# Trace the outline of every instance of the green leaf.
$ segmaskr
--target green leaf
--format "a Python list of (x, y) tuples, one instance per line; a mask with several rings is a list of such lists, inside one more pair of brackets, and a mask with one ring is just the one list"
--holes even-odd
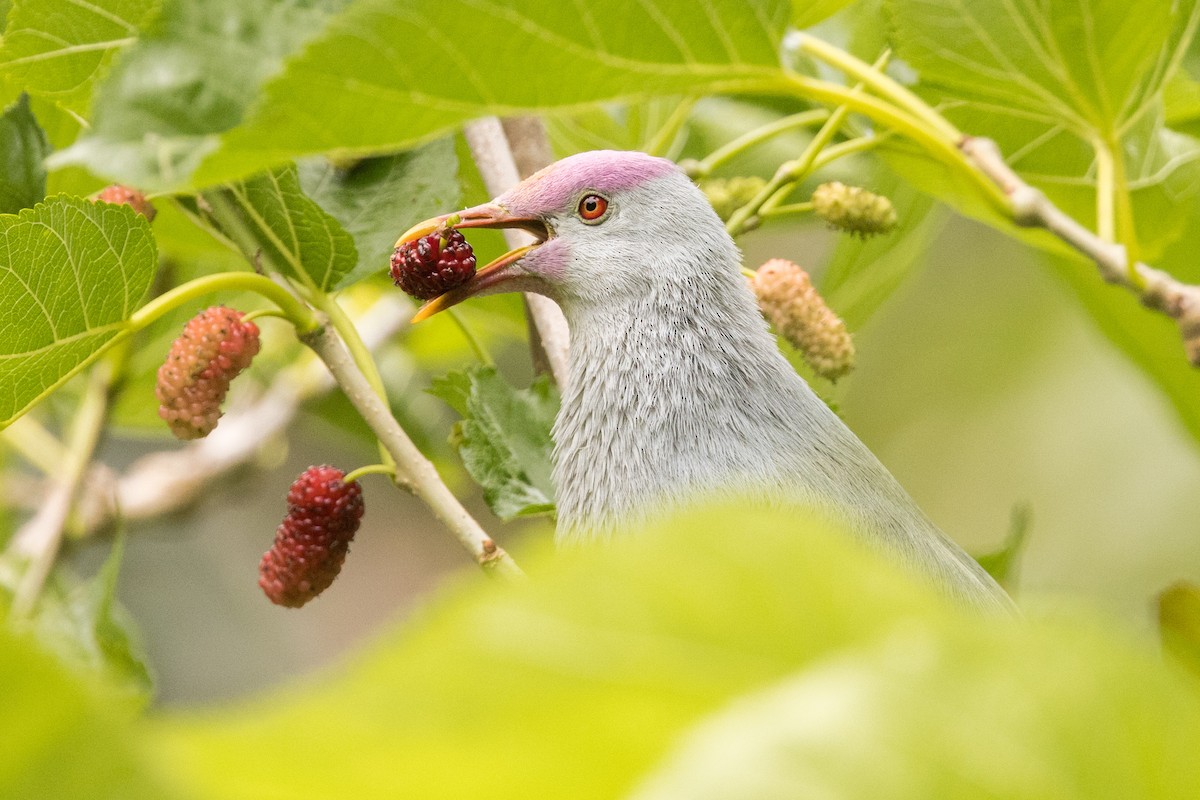
[[(1200, 141), (1162, 127), (1163, 88), (1173, 77), (1200, 20), (1200, 4), (1153, 0), (1129, 15), (1112, 2), (1008, 5), (997, 0), (952, 5), (953, 15), (929, 0), (888, 0), (896, 22), (899, 53), (921, 72), (919, 91), (967, 133), (995, 138), (1011, 165), (1069, 215), (1088, 227), (1097, 228), (1097, 152), (1111, 150), (1124, 169), (1115, 179), (1118, 234), (1137, 256), (1186, 280), (1197, 279), (1192, 222), (1200, 208)], [(1051, 262), (1107, 337), (1166, 394), (1193, 435), (1200, 436), (1200, 377), (1184, 360), (1174, 325), (1138, 307), (1135, 299), (1102, 283), (1095, 270), (1054, 237), (1039, 231), (1018, 231), (983, 205), (975, 191), (906, 142), (891, 140), (879, 149), (886, 162), (906, 179), (959, 209), (1055, 255)], [(1122, 195), (1127, 196), (1132, 218), (1122, 222)]]
[(153, 687), (132, 619), (116, 601), (115, 594), (124, 545), (124, 534), (119, 534), (104, 565), (94, 578), (87, 582), (72, 580), (63, 575), (39, 597), (34, 624), (39, 640), (65, 663), (98, 677), (107, 685), (141, 699), (148, 699)]
[(1160, 632), (1165, 650), (1200, 677), (1200, 585), (1188, 582), (1179, 582), (1161, 593), (1158, 602)]
[(1011, 587), (1015, 578), (1020, 557), (1023, 553), (1026, 545), (1031, 522), (1031, 509), (1024, 504), (1013, 508), (1010, 530), (1003, 544), (998, 550), (978, 556), (976, 560), (998, 583), (1007, 588)]
[[(207, 193), (203, 197), (217, 211), (216, 220), (225, 233), (240, 246), (247, 257), (255, 260), (260, 250), (272, 264), (303, 283), (308, 283), (323, 291), (332, 291), (358, 263), (358, 254), (353, 238), (338, 222), (305, 194), (301, 188), (295, 165), (288, 165)], [(236, 219), (222, 212), (228, 208)]]
[(449, 4), (436, 0), (416, 0), (401, 5), (391, 0), (364, 0), (350, 7), (267, 87), (264, 101), (241, 127), (224, 138), (221, 150), (206, 159), (195, 179), (199, 184), (224, 180), (302, 155), (331, 151), (352, 155), (404, 148), (430, 138), (465, 121), (486, 114), (510, 115), (533, 109), (569, 108), (607, 100), (674, 94), (696, 94), (773, 83), (779, 79), (778, 51), (791, 7), (781, 0), (708, 0), (700, 6), (653, 0), (587, 4), (550, 2)]
[(97, 89), (93, 127), (71, 147), (55, 155), (54, 165), (81, 164), (93, 172), (147, 189), (165, 190), (184, 183), (203, 156), (215, 148), (220, 134), (238, 124), (259, 94), (263, 80), (281, 69), (285, 57), (321, 31), (328, 17), (347, 4), (347, 0), (166, 0), (160, 21), (126, 52)]
[(60, 0), (15, 0), (7, 20), (7, 25), (0, 48), (0, 75), (31, 93), (52, 98), (81, 114), (87, 111), (92, 83), (108, 65), (116, 52), (136, 41), (139, 30), (151, 20), (158, 10), (158, 0), (91, 0), (87, 2), (64, 3)]
[(0, 727), (5, 733), (5, 746), (0, 749), (0, 796), (8, 798), (94, 798), (98, 800), (165, 800), (181, 796), (157, 778), (158, 771), (141, 739), (133, 732), (127, 713), (115, 708), (111, 698), (100, 697), (35, 645), (30, 636), (18, 637), (5, 628), (0, 629)]
[[(926, 786), (961, 787), (973, 777), (981, 782), (953, 797), (1005, 796), (1071, 798), (1190, 797), (1200, 777), (1200, 702), (1192, 688), (1150, 652), (1087, 624), (986, 618), (960, 610), (810, 513), (789, 511), (760, 515), (738, 508), (705, 509), (609, 546), (529, 555), (522, 563), (535, 579), (514, 588), (471, 580), (344, 669), (247, 705), (168, 717), (152, 728), (176, 774), (206, 798), (548, 797), (623, 798), (681, 742), (690, 728), (740, 696), (791, 678), (811, 687), (797, 717), (746, 730), (745, 748), (734, 743), (708, 767), (727, 797), (777, 797), (749, 792), (761, 778), (752, 768), (721, 775), (720, 764), (741, 764), (774, 734), (808, 725), (804, 747), (761, 765), (770, 775), (811, 764), (825, 780), (791, 797), (944, 797)], [(860, 790), (873, 776), (896, 781), (869, 796)], [(826, 737), (837, 745), (815, 752)]]
[(353, 238), (358, 252), (358, 262), (340, 283), (346, 285), (388, 268), (388, 262), (398, 236), (417, 222), (457, 207), (461, 204), (453, 139), (444, 139), (409, 152), (365, 160), (347, 169), (340, 169), (327, 159), (310, 159), (298, 165), (300, 184), (306, 194), (340, 223)]
[(0, 296), (6, 299), (0, 314), (0, 428), (6, 425), (92, 360), (125, 329), (125, 323), (144, 298), (156, 267), (155, 246), (146, 219), (128, 207), (96, 203), (60, 195), (16, 215), (0, 215)]
[(50, 149), (47, 138), (31, 111), (28, 96), (23, 95), (14, 105), (5, 110), (0, 119), (0, 213), (16, 213), (22, 209), (31, 207), (45, 197), (46, 172), (43, 162)]
[(456, 426), (452, 439), (469, 474), (482, 487), (485, 500), (496, 515), (503, 520), (554, 512), (554, 493), (551, 481), (551, 430), (559, 405), (558, 395), (546, 376), (538, 377), (529, 389), (517, 390), (492, 368), (475, 366), (465, 371), (452, 373), (434, 382), (430, 393), (444, 400), (464, 418)]
[(829, 17), (856, 2), (856, 0), (793, 0), (792, 26), (802, 29), (807, 28)]
[(890, 0), (899, 55), (920, 72), (923, 83), (943, 88), (971, 103), (986, 105), (996, 114), (1033, 121), (1074, 133), (1085, 141), (1093, 133), (1114, 134), (1149, 111), (1191, 38), (1189, 27), (1198, 8), (1193, 0), (1143, 0), (1133, 14), (1124, 0), (1100, 0), (1019, 4), (998, 0)]

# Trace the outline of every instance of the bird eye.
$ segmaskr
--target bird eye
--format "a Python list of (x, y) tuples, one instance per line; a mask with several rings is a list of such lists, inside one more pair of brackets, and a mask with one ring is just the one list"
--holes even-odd
[(596, 194), (589, 194), (582, 198), (578, 206), (578, 213), (584, 222), (597, 222), (601, 220), (607, 212), (608, 206), (608, 200), (601, 196)]

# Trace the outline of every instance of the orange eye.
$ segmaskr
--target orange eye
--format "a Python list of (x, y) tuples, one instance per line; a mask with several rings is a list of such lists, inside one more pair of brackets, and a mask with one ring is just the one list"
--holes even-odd
[(606, 213), (608, 206), (608, 202), (604, 197), (594, 194), (589, 194), (581, 199), (578, 208), (578, 212), (580, 216), (584, 221), (593, 222), (599, 220)]

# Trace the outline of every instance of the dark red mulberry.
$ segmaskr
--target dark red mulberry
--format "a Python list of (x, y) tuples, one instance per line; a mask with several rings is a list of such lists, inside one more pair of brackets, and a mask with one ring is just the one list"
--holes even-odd
[(160, 403), (159, 414), (168, 424), (177, 438), (185, 439), (203, 438), (215, 428), (221, 413), (220, 408), (232, 380), (249, 365), (260, 349), (259, 330), (253, 322), (243, 322), (241, 311), (216, 305), (205, 310), (188, 322), (182, 335), (176, 339), (165, 361), (158, 371), (156, 394)]
[(408, 294), (422, 300), (432, 299), (467, 282), (476, 274), (476, 259), (471, 246), (459, 231), (451, 229), (435, 232), (397, 247), (392, 255), (390, 274), (395, 284)]
[(261, 558), (259, 585), (270, 600), (277, 605), (299, 608), (328, 588), (340, 571), (350, 544), (359, 526), (364, 508), (360, 484), (356, 481), (345, 483), (343, 471), (331, 466), (310, 466), (292, 485), (288, 494), (288, 510), (276, 533), (274, 544)]

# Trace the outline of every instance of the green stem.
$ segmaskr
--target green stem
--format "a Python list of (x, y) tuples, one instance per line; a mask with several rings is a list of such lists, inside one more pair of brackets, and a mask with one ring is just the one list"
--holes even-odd
[(743, 152), (773, 137), (794, 129), (804, 127), (823, 122), (829, 118), (831, 112), (827, 109), (812, 109), (785, 117), (750, 131), (728, 142), (697, 163), (690, 171), (693, 178), (704, 178), (716, 169)]
[(884, 142), (894, 134), (888, 130), (875, 135), (859, 137), (841, 142), (825, 149), (818, 157), (811, 168), (814, 172), (835, 161), (846, 156), (863, 153), (875, 148)]
[(1096, 141), (1094, 145), (1097, 171), (1096, 184), (1096, 217), (1097, 233), (1104, 242), (1115, 242), (1115, 215), (1114, 210), (1115, 176), (1113, 155), (1104, 142)]
[(355, 363), (365, 376), (372, 388), (384, 403), (388, 403), (387, 392), (378, 368), (370, 351), (363, 341), (354, 323), (333, 296), (322, 292), (311, 292), (310, 299), (317, 308), (324, 312), (350, 352)]
[(242, 322), (250, 322), (261, 318), (274, 317), (272, 318), (290, 319), (287, 315), (277, 309), (264, 308), (266, 309), (258, 309), (245, 313), (242, 317)]
[[(309, 300), (326, 314), (332, 326), (338, 333), (343, 344), (350, 353), (352, 360), (384, 407), (390, 408), (386, 388), (370, 350), (363, 341), (357, 327), (334, 297), (318, 290), (309, 291)], [(395, 466), (395, 461), (381, 440), (377, 445), (381, 460), (388, 465)]]
[(848, 105), (851, 110), (865, 115), (877, 123), (885, 125), (906, 136), (925, 148), (929, 154), (956, 171), (965, 175), (973, 181), (996, 210), (1010, 220), (1013, 215), (1011, 202), (1000, 187), (967, 160), (954, 141), (948, 140), (943, 130), (928, 125), (926, 121), (916, 118), (892, 104), (868, 95), (856, 96), (848, 87), (789, 72), (786, 79), (796, 91), (808, 98), (827, 103)]
[[(848, 116), (851, 110), (848, 104), (842, 103), (827, 119), (806, 147), (799, 158), (781, 165), (769, 182), (750, 202), (737, 210), (726, 225), (727, 230), (731, 236), (737, 236), (748, 229), (752, 220), (758, 219), (761, 212), (768, 211), (783, 200), (796, 184), (809, 174), (821, 153), (830, 143)], [(887, 63), (891, 53), (884, 51), (872, 69), (879, 70)], [(863, 83), (850, 90), (850, 98), (859, 98), (863, 92)]]
[(28, 462), (46, 475), (53, 475), (59, 470), (68, 452), (60, 440), (28, 414), (16, 419), (0, 436), (0, 441), (9, 446)]
[(1104, 242), (1117, 242), (1124, 246), (1126, 254), (1126, 274), (1131, 286), (1140, 291), (1145, 289), (1145, 281), (1135, 266), (1138, 260), (1136, 233), (1133, 222), (1132, 204), (1128, 188), (1128, 181), (1123, 153), (1119, 142), (1114, 136), (1107, 139), (1097, 139), (1093, 143), (1097, 167), (1096, 183), (1097, 223), (1097, 233)]
[(771, 218), (789, 215), (807, 213), (811, 212), (815, 206), (812, 202), (800, 202), (789, 204), (774, 206), (761, 212), (761, 216)]
[(942, 137), (955, 147), (964, 135), (951, 123), (916, 95), (888, 76), (879, 67), (870, 65), (839, 48), (810, 35), (799, 33), (799, 50), (835, 68), (860, 82), (908, 113), (931, 132)]
[(65, 531), (66, 523), (103, 432), (109, 406), (111, 381), (122, 370), (122, 363), (128, 352), (127, 347), (117, 346), (93, 368), (82, 400), (77, 410), (66, 447), (68, 458), (58, 467), (61, 471), (51, 496), (44, 502), (40, 511), (28, 524), (34, 527), (31, 534), (33, 550), (30, 561), (15, 591), (11, 611), (13, 619), (27, 619), (32, 613), (59, 553)]
[(344, 476), (343, 482), (348, 484), (358, 480), (364, 476), (370, 474), (382, 474), (390, 476), (394, 479), (396, 475), (396, 468), (394, 464), (377, 464), (364, 466), (356, 469)]
[(467, 325), (456, 309), (449, 309), (447, 313), (458, 327), (477, 357), (484, 366), (491, 367), (495, 366), (494, 361), (478, 339)]
[(218, 292), (251, 291), (259, 294), (277, 305), (286, 318), (296, 327), (298, 334), (310, 333), (320, 327), (320, 322), (310, 309), (284, 288), (264, 276), (248, 272), (225, 272), (200, 277), (179, 286), (157, 297), (135, 312), (129, 320), (129, 332), (140, 330), (175, 308), (203, 296)]

